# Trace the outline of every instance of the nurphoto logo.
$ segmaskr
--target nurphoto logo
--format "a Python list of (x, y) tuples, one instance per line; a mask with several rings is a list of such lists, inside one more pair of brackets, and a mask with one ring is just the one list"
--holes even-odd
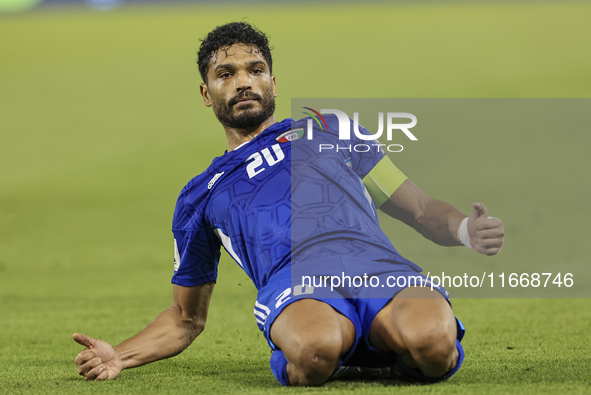
[[(328, 130), (328, 126), (325, 119), (321, 114), (333, 114), (337, 117), (339, 125), (339, 139), (343, 141), (351, 140), (351, 126), (350, 117), (343, 111), (335, 109), (321, 109), (320, 112), (308, 107), (302, 107), (313, 113), (302, 112), (312, 118), (307, 120), (307, 136), (308, 140), (313, 140), (313, 126), (314, 120), (322, 130)], [(393, 140), (394, 131), (398, 130), (403, 132), (406, 137), (412, 141), (418, 141), (417, 137), (409, 130), (417, 125), (417, 117), (411, 113), (401, 112), (386, 112), (386, 138), (389, 143)], [(366, 152), (370, 150), (372, 146), (377, 146), (379, 151), (382, 148), (390, 152), (401, 152), (404, 147), (400, 144), (389, 144), (373, 143), (371, 144), (359, 143), (343, 147), (336, 146), (332, 144), (319, 144), (319, 152), (330, 150), (345, 150), (359, 152)], [(367, 141), (375, 141), (383, 135), (384, 131), (384, 112), (378, 112), (378, 131), (374, 134), (364, 134), (359, 131), (359, 112), (353, 112), (353, 133), (357, 139)], [(411, 121), (406, 123), (395, 123), (395, 120), (406, 119)]]

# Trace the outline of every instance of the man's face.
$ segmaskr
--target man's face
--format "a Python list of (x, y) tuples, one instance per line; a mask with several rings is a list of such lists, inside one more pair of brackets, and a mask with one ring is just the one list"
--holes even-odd
[(274, 114), (275, 107), (275, 98), (277, 94), (275, 88), (275, 76), (271, 74), (267, 63), (255, 46), (242, 44), (235, 44), (228, 48), (222, 48), (211, 58), (208, 73), (208, 84), (201, 84), (200, 90), (206, 106), (213, 106), (214, 113), (220, 122), (227, 127), (242, 129), (255, 128)]

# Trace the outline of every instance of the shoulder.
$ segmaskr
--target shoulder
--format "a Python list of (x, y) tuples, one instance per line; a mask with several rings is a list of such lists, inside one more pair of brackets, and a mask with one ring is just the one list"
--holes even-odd
[(209, 166), (205, 171), (190, 180), (182, 189), (177, 199), (173, 221), (173, 228), (178, 229), (192, 229), (196, 223), (200, 222), (199, 219), (202, 215), (210, 187), (208, 189), (208, 185), (215, 177), (213, 166)]

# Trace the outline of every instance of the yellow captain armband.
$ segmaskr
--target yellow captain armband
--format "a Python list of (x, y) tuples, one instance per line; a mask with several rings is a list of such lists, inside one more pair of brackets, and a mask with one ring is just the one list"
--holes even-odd
[(377, 209), (390, 198), (390, 197), (407, 178), (392, 162), (387, 155), (378, 162), (378, 164), (362, 179)]

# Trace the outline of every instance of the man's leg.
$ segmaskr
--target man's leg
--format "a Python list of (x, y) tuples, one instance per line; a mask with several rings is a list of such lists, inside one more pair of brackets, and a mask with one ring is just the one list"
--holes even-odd
[(320, 385), (326, 382), (339, 365), (340, 357), (344, 354), (353, 346), (356, 336), (354, 325), (349, 319), (335, 310), (329, 304), (313, 299), (303, 299), (292, 303), (283, 310), (272, 324), (270, 334), (273, 343), (281, 350), (287, 361), (286, 370), (290, 385)]
[(384, 351), (393, 351), (402, 356), (403, 363), (409, 368), (419, 369), (426, 378), (440, 378), (455, 368), (459, 357), (459, 352), (456, 346), (457, 327), (454, 315), (448, 301), (438, 292), (432, 292), (429, 287), (409, 287), (398, 293), (376, 316), (371, 326), (369, 340), (374, 348)]

